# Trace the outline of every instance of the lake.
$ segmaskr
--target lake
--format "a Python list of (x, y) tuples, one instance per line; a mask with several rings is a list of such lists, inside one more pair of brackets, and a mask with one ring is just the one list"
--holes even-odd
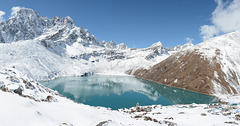
[(93, 106), (109, 107), (113, 109), (125, 108), (129, 108), (135, 106), (138, 101), (140, 106), (159, 104), (164, 105), (182, 104), (201, 103), (212, 103), (218, 101), (216, 98), (206, 95), (185, 90), (167, 86), (163, 85), (150, 81), (129, 76), (102, 75), (91, 75), (93, 76), (79, 77), (63, 77), (48, 81), (41, 81), (40, 83), (47, 87), (48, 87), (54, 90), (57, 90), (60, 94), (77, 102), (82, 103)]

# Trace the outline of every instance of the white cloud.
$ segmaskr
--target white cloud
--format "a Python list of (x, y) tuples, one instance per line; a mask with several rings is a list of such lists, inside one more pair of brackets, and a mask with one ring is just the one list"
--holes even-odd
[(11, 12), (12, 10), (11, 15), (11, 16), (15, 16), (17, 13), (22, 7), (16, 6), (18, 7), (12, 7)]
[(212, 38), (214, 36), (219, 34), (219, 30), (213, 25), (204, 25), (200, 27), (200, 29), (201, 33), (200, 33), (204, 41), (205, 40)]
[(211, 23), (213, 24), (209, 25), (204, 25), (200, 27), (200, 34), (204, 40), (211, 38), (222, 33), (227, 33), (232, 32), (238, 30), (240, 30), (240, 0), (233, 0), (225, 2), (224, 2), (221, 0), (215, 0), (216, 4), (217, 2), (217, 6), (216, 9), (212, 12)]
[(1, 23), (4, 19), (3, 17), (5, 14), (5, 12), (1, 11), (0, 12), (0, 21)]
[(195, 40), (193, 39), (188, 37), (184, 39), (187, 41), (188, 44), (190, 42), (191, 43)]

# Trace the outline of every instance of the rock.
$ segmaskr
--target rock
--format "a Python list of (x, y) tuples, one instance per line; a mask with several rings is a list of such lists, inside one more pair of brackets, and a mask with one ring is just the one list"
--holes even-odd
[(167, 117), (163, 119), (170, 120), (174, 120), (174, 118), (172, 117)]
[(47, 96), (46, 100), (44, 101), (51, 102), (55, 102), (57, 100), (52, 96)]
[(112, 120), (107, 120), (109, 121), (103, 121), (96, 125), (97, 126), (105, 126), (103, 125), (110, 121)]
[(163, 114), (160, 112), (155, 112), (157, 113), (152, 113), (153, 115), (158, 114)]
[(14, 93), (19, 94), (21, 97), (22, 95), (22, 88), (20, 86), (19, 88), (14, 90)]
[(236, 115), (235, 116), (235, 120), (239, 121), (240, 119), (240, 115), (238, 114)]
[(72, 124), (64, 123), (63, 123), (59, 126), (74, 126)]
[(148, 116), (144, 116), (144, 120), (147, 121), (152, 121), (153, 119), (152, 118)]
[(169, 126), (177, 126), (177, 124), (169, 121), (164, 120), (163, 123), (168, 125)]
[(225, 116), (231, 115), (231, 113), (229, 112), (227, 113), (221, 113)]
[(229, 124), (233, 124), (237, 125), (239, 124), (234, 121), (230, 121), (228, 122), (223, 122)]
[(2, 91), (7, 92), (8, 90), (7, 86), (6, 88), (5, 86), (5, 84), (1, 89)]
[(135, 118), (142, 118), (142, 115), (137, 115), (135, 116), (133, 117)]
[(158, 120), (157, 119), (153, 119), (154, 122), (158, 122)]

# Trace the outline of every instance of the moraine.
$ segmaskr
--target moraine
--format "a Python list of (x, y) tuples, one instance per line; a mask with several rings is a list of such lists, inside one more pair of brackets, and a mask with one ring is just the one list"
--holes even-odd
[(78, 77), (63, 77), (48, 81), (42, 81), (41, 83), (46, 86), (52, 89), (57, 90), (60, 94), (80, 103), (81, 103), (93, 106), (97, 106), (108, 107), (112, 109), (129, 108), (135, 106), (137, 102), (142, 106), (149, 105), (159, 104), (164, 105), (185, 104), (196, 103), (212, 103), (217, 101), (217, 99), (210, 96), (197, 93), (176, 88), (170, 87), (146, 80), (137, 78), (130, 76), (124, 76), (102, 75), (92, 75), (94, 76)]

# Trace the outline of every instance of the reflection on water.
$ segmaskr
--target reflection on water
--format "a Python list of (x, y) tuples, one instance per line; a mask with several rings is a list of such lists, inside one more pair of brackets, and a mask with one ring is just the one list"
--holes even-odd
[(92, 75), (94, 76), (80, 77), (64, 77), (49, 81), (42, 81), (41, 83), (46, 86), (52, 89), (56, 90), (61, 94), (78, 102), (94, 106), (100, 106), (109, 107), (113, 109), (128, 108), (136, 105), (137, 101), (141, 105), (151, 105), (156, 104), (169, 105), (176, 104), (199, 103), (211, 103), (216, 101), (217, 99), (209, 96), (180, 89), (175, 88), (162, 85), (147, 80), (139, 79), (129, 76), (121, 76), (99, 75)]

